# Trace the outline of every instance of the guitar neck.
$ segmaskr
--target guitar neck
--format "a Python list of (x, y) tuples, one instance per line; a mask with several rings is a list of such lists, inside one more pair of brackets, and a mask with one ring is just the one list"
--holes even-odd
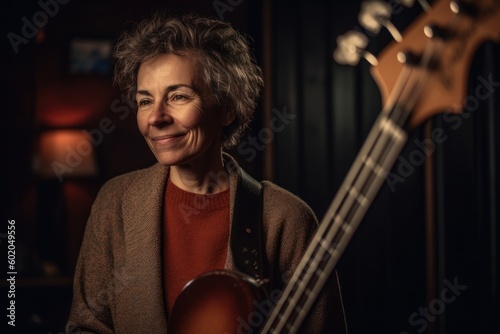
[[(403, 43), (393, 43), (378, 57), (378, 65), (372, 68), (385, 92), (386, 109), (380, 114), (356, 159), (326, 213), (317, 232), (293, 275), (264, 325), (261, 333), (296, 333), (344, 251), (379, 190), (407, 140), (406, 127), (414, 128), (430, 117), (446, 110), (457, 112), (462, 108), (465, 100), (466, 73), (473, 54), (479, 44), (488, 39), (500, 41), (500, 0), (454, 1), (451, 10), (450, 1), (434, 1), (432, 9), (418, 20), (406, 31)], [(409, 49), (418, 57), (413, 61), (402, 61), (397, 56), (410, 54)], [(457, 79), (447, 80), (447, 75)], [(440, 36), (440, 30), (447, 33)]]
[(359, 224), (373, 200), (407, 140), (407, 132), (402, 128), (406, 119), (397, 119), (393, 116), (400, 113), (392, 112), (382, 112), (376, 121), (354, 163), (333, 200), (304, 256), (268, 318), (260, 333), (293, 333), (297, 332), (304, 318), (307, 314), (352, 237)]

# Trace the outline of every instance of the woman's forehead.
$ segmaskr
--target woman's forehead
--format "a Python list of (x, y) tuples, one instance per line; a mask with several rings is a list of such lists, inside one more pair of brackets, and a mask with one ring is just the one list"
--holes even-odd
[(144, 62), (140, 65), (137, 77), (137, 85), (140, 90), (141, 86), (156, 85), (160, 84), (168, 86), (181, 84), (186, 85), (199, 86), (201, 82), (200, 79), (199, 65), (196, 57), (190, 54), (183, 55), (181, 56), (173, 54), (160, 54)]

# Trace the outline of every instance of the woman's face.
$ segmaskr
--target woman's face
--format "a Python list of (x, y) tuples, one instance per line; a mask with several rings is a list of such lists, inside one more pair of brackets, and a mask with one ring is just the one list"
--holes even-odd
[(171, 54), (163, 54), (155, 57), (141, 64), (138, 73), (136, 98), (138, 105), (137, 121), (139, 129), (157, 159), (161, 164), (170, 166), (201, 163), (208, 164), (215, 159), (220, 159), (221, 139), (222, 127), (230, 124), (231, 119), (215, 106), (209, 89), (202, 81), (199, 75), (197, 59), (192, 55), (180, 56)]

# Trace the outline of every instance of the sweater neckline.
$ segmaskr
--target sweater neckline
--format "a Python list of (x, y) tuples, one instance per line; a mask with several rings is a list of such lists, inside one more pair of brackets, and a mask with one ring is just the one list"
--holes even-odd
[(190, 192), (180, 188), (170, 181), (168, 177), (166, 193), (166, 201), (174, 205), (186, 205), (197, 210), (205, 211), (211, 211), (225, 208), (229, 206), (229, 188), (221, 192), (213, 194), (199, 194)]

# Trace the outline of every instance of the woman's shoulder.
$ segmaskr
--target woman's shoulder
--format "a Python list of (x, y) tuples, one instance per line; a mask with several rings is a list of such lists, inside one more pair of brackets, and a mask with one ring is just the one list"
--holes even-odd
[(99, 193), (99, 197), (106, 196), (119, 196), (125, 193), (126, 190), (132, 188), (143, 188), (146, 192), (151, 182), (158, 182), (158, 178), (161, 176), (166, 175), (165, 167), (158, 163), (157, 163), (149, 167), (125, 173), (114, 177), (105, 182), (101, 188)]
[(316, 217), (312, 209), (306, 202), (296, 195), (270, 181), (262, 181), (264, 201), (264, 207), (267, 211), (271, 211), (276, 216), (289, 217), (293, 217), (298, 220), (316, 221)]

